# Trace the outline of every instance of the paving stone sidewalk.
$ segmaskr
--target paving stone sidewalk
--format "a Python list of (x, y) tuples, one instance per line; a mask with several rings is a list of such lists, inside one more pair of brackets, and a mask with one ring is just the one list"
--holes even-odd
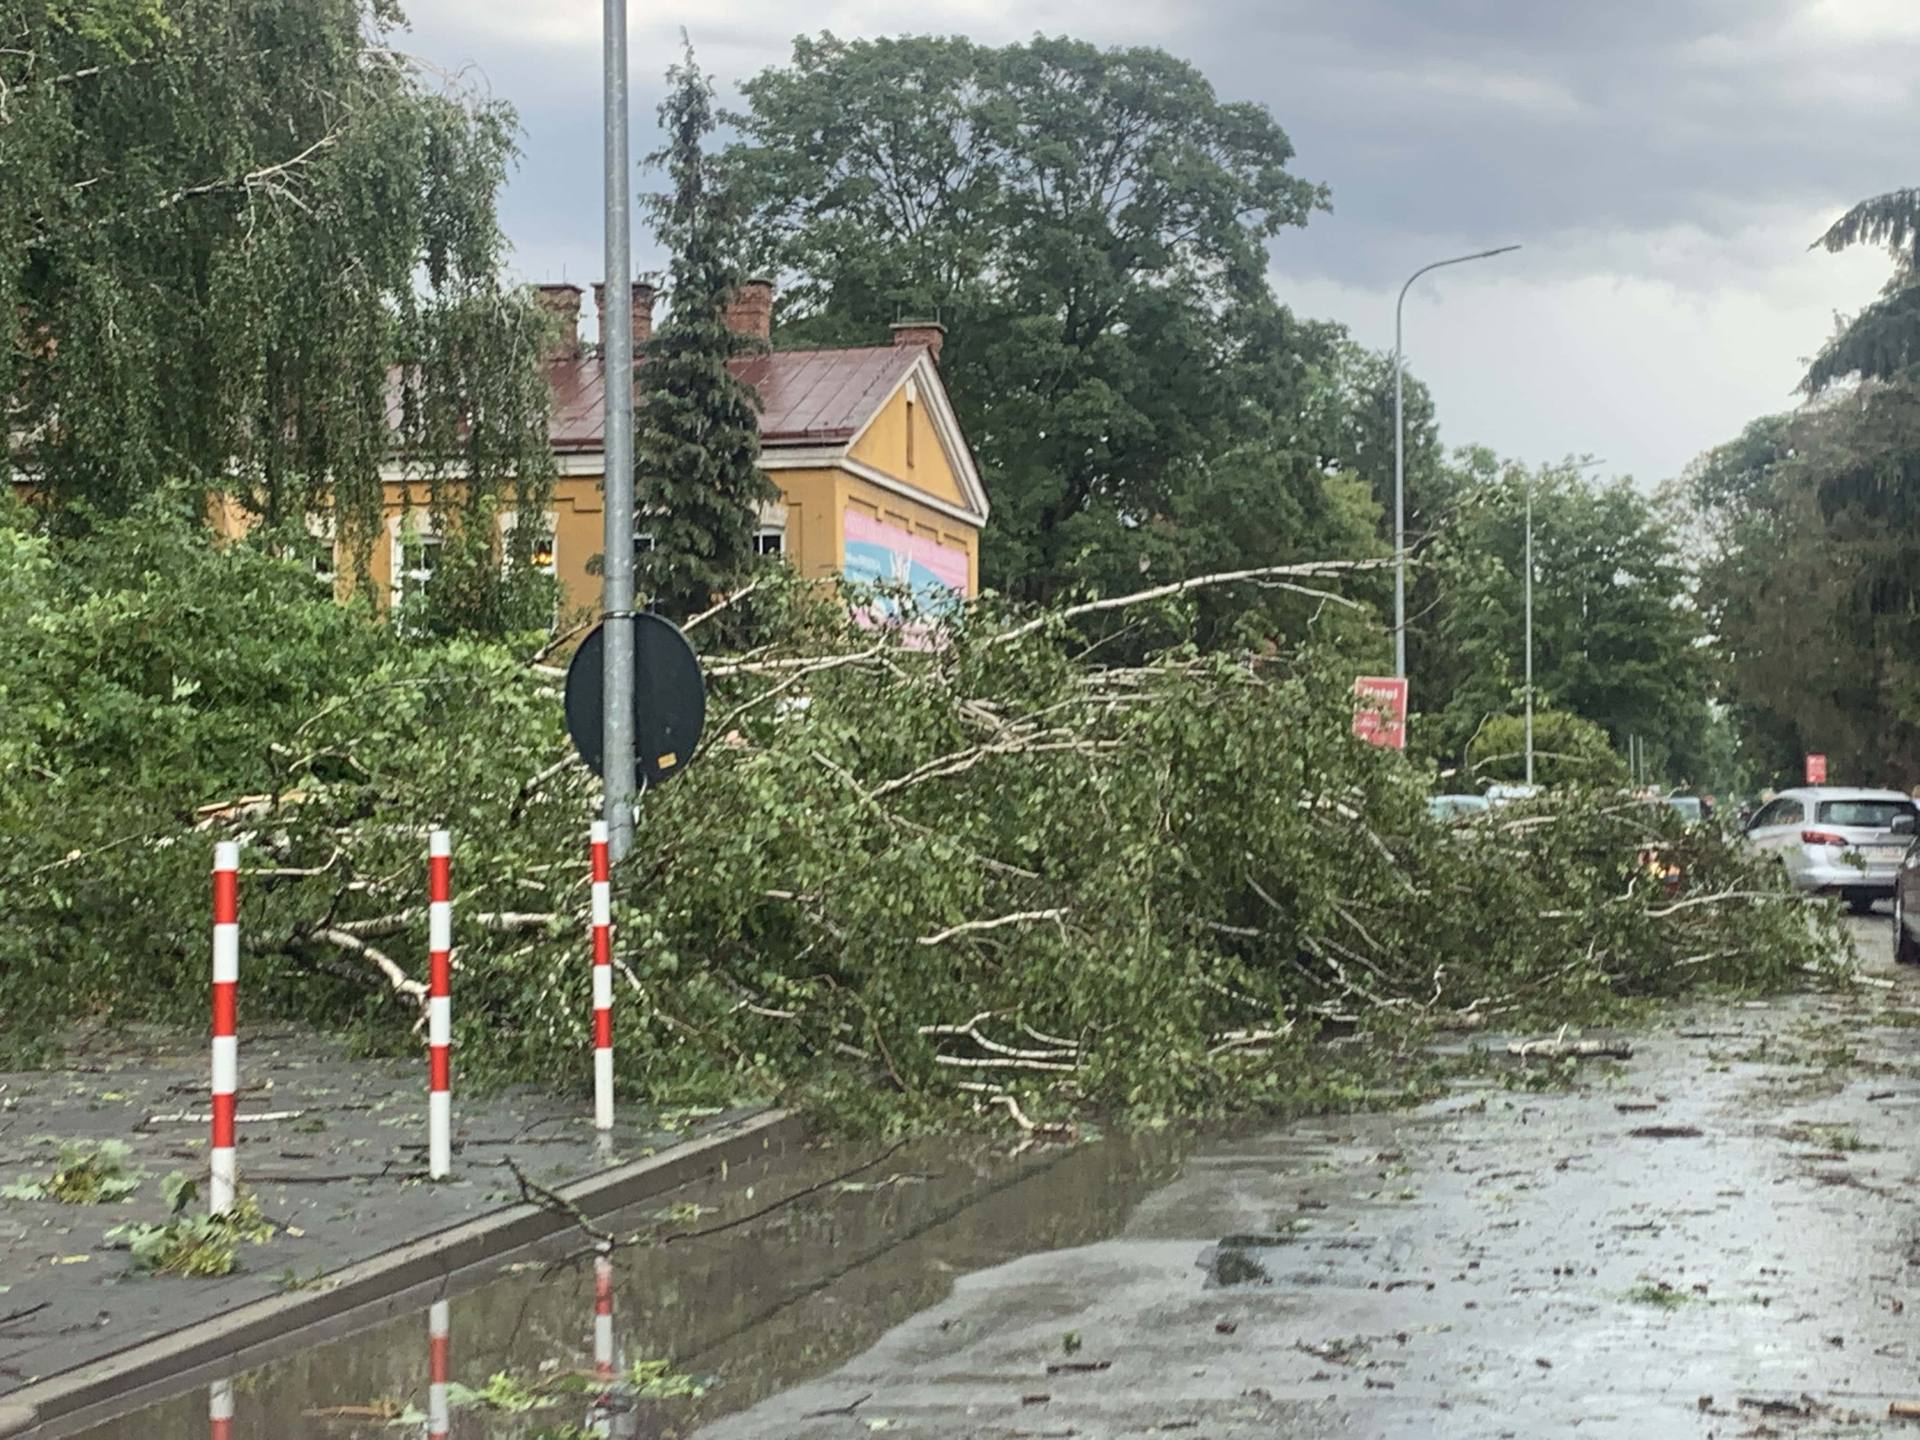
[(0, 1073), (0, 1186), (52, 1174), (61, 1141), (123, 1140), (130, 1148), (129, 1168), (145, 1176), (134, 1195), (113, 1204), (71, 1205), (42, 1200), (0, 1200), (0, 1398), (33, 1381), (261, 1298), (311, 1283), (324, 1274), (520, 1201), (506, 1158), (543, 1184), (560, 1185), (663, 1151), (756, 1111), (653, 1113), (623, 1105), (610, 1144), (592, 1131), (590, 1101), (518, 1089), (476, 1100), (455, 1094), (454, 1177), (442, 1184), (426, 1184), (426, 1065), (420, 1060), (352, 1059), (333, 1041), (283, 1027), (251, 1030), (242, 1040), (238, 1163), (241, 1178), (283, 1232), (266, 1245), (242, 1247), (240, 1272), (219, 1280), (158, 1278), (130, 1273), (128, 1255), (103, 1238), (117, 1224), (166, 1219), (162, 1177), (175, 1169), (204, 1180), (208, 1134), (208, 1053), (205, 1038), (148, 1029), (91, 1032), (74, 1043), (54, 1069)]

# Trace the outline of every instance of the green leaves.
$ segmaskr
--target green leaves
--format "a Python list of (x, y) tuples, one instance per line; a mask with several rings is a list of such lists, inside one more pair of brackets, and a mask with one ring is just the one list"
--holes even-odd
[[(984, 562), (987, 584), (1023, 600), (1050, 600), (1078, 587), (1109, 589), (1199, 572), (1225, 553), (1236, 564), (1272, 563), (1332, 537), (1310, 435), (1312, 366), (1333, 332), (1294, 324), (1266, 287), (1266, 240), (1327, 205), (1325, 190), (1290, 173), (1291, 141), (1263, 107), (1222, 101), (1193, 66), (1152, 48), (1107, 49), (1049, 37), (993, 49), (956, 36), (850, 40), (823, 35), (796, 39), (790, 64), (769, 69), (742, 85), (749, 107), (727, 159), (750, 206), (754, 259), (791, 278), (780, 311), (782, 343), (877, 344), (902, 316), (937, 316), (949, 327), (940, 368), (986, 471), (995, 509)], [(1237, 510), (1251, 535), (1229, 523), (1242, 497), (1264, 490), (1287, 500)], [(1365, 544), (1366, 525), (1337, 538)]]
[[(0, 176), (0, 304), (20, 324), (3, 385), (15, 401), (2, 479), (28, 473), (61, 528), (76, 532), (166, 494), (182, 515), (205, 520), (215, 497), (230, 498), (241, 516), (302, 532), (309, 515), (330, 518), (363, 585), (372, 544), (384, 540), (381, 467), (402, 450), (447, 535), (469, 534), (444, 520), (507, 494), (523, 509), (542, 504), (550, 470), (539, 322), (501, 280), (505, 249), (494, 202), (512, 151), (512, 112), (484, 95), (430, 79), (388, 46), (402, 18), (386, 0), (322, 0), (292, 8), (231, 6), (213, 0), (26, 0), (15, 8), (0, 66), (7, 140)], [(467, 623), (498, 625), (500, 569), (487, 531), (488, 566), (474, 570), (482, 594)]]
[(46, 1200), (66, 1204), (109, 1204), (128, 1198), (139, 1189), (145, 1174), (126, 1170), (126, 1162), (131, 1152), (126, 1143), (111, 1139), (98, 1142), (70, 1141), (60, 1143), (56, 1168), (47, 1178), (24, 1177), (0, 1188), (0, 1199), (35, 1201)]
[(753, 541), (761, 504), (778, 498), (778, 491), (759, 469), (758, 399), (753, 389), (730, 371), (728, 361), (754, 347), (731, 330), (724, 317), (745, 281), (738, 201), (721, 169), (703, 149), (714, 123), (710, 80), (699, 71), (690, 52), (669, 74), (669, 91), (660, 116), (670, 144), (651, 161), (667, 168), (671, 189), (650, 199), (657, 235), (672, 253), (672, 310), (647, 345), (635, 418), (634, 462), (636, 502), (654, 539), (653, 550), (637, 556), (636, 591), (664, 613), (683, 620), (710, 607), (717, 595), (736, 589), (757, 564)]

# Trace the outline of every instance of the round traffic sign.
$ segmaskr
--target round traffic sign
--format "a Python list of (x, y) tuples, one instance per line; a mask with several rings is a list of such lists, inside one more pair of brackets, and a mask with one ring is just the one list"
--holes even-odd
[[(694, 651), (682, 631), (662, 617), (644, 612), (633, 615), (635, 663), (634, 700), (637, 775), (649, 789), (665, 782), (683, 771), (698, 745), (704, 723), (706, 703), (704, 678)], [(567, 729), (585, 763), (597, 774), (604, 774), (604, 622), (591, 631), (574, 654), (567, 673), (564, 704)]]

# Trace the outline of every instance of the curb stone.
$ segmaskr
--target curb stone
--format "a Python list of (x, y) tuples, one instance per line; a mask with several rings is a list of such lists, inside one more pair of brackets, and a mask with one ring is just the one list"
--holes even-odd
[[(455, 1272), (568, 1230), (574, 1222), (539, 1206), (521, 1203), (446, 1229), (327, 1274), (314, 1288), (250, 1302), (204, 1322), (153, 1338), (26, 1386), (0, 1405), (0, 1440), (51, 1425), (98, 1407), (97, 1420), (161, 1397), (183, 1373), (219, 1362), (223, 1373), (234, 1373), (265, 1360), (254, 1351), (277, 1348), (290, 1336), (417, 1287), (446, 1279)], [(807, 1129), (797, 1114), (776, 1109), (662, 1154), (617, 1167), (557, 1189), (556, 1193), (587, 1215), (616, 1211), (759, 1155), (800, 1143)]]

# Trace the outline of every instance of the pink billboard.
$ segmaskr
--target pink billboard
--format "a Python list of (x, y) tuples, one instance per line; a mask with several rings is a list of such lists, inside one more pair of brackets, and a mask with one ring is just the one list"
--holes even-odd
[[(936, 614), (946, 605), (969, 593), (968, 555), (852, 508), (844, 511), (843, 576), (855, 582), (893, 587), (910, 593), (921, 612)], [(879, 596), (869, 615), (873, 622), (899, 619), (900, 601), (897, 596)]]

